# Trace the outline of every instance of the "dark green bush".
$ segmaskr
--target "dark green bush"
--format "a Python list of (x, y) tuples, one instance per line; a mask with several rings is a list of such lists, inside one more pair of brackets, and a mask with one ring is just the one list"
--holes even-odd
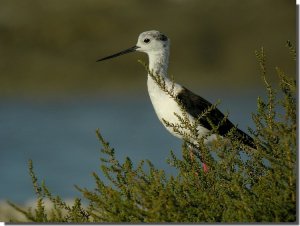
[[(128, 158), (122, 163), (116, 159), (115, 151), (104, 139), (98, 130), (97, 135), (102, 146), (101, 170), (110, 183), (104, 183), (97, 174), (93, 173), (96, 187), (92, 190), (76, 187), (82, 194), (87, 205), (83, 205), (81, 199), (76, 198), (73, 205), (68, 205), (58, 196), (53, 196), (43, 182), (40, 186), (34, 173), (31, 160), (29, 164), (30, 173), (37, 196), (37, 205), (34, 210), (23, 210), (12, 203), (11, 205), (26, 216), (28, 221), (39, 222), (296, 222), (296, 83), (294, 79), (289, 77), (280, 69), (276, 67), (279, 83), (278, 92), (268, 83), (264, 49), (256, 52), (267, 93), (267, 99), (257, 98), (257, 113), (252, 115), (257, 129), (249, 130), (254, 138), (257, 149), (250, 149), (242, 145), (238, 140), (233, 137), (234, 131), (228, 134), (229, 140), (219, 139), (212, 145), (208, 146), (204, 145), (203, 140), (194, 136), (196, 124), (189, 122), (185, 116), (180, 118), (184, 127), (191, 131), (190, 135), (185, 134), (185, 140), (182, 147), (182, 158), (178, 158), (172, 151), (168, 162), (171, 167), (178, 169), (178, 176), (169, 176), (162, 170), (158, 169), (149, 161), (142, 161), (134, 168), (132, 161)], [(52, 211), (45, 211), (44, 199), (49, 198), (53, 204)], [(204, 172), (201, 163), (204, 158), (208, 166), (208, 171)], [(288, 43), (291, 52), (295, 58), (295, 49)], [(193, 138), (197, 140), (196, 144), (189, 141)], [(175, 130), (177, 125), (168, 124)]]

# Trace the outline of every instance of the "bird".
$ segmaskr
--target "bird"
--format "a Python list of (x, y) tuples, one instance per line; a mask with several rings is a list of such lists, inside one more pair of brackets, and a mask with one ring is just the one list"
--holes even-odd
[[(98, 62), (114, 58), (126, 54), (134, 52), (142, 52), (147, 54), (149, 61), (147, 83), (148, 92), (153, 106), (158, 118), (167, 130), (176, 137), (183, 139), (183, 135), (177, 132), (170, 126), (166, 122), (176, 125), (180, 124), (179, 116), (183, 115), (181, 104), (183, 106), (187, 116), (191, 122), (199, 121), (197, 128), (198, 137), (205, 137), (205, 143), (210, 143), (217, 139), (218, 135), (225, 138), (229, 131), (234, 131), (234, 137), (249, 148), (257, 149), (253, 138), (249, 135), (234, 125), (218, 108), (214, 108), (212, 104), (207, 100), (191, 91), (184, 86), (174, 82), (168, 75), (168, 70), (170, 50), (170, 40), (166, 35), (159, 31), (151, 30), (140, 33), (136, 45), (114, 54), (102, 58), (96, 61)], [(154, 79), (153, 74), (160, 76), (166, 88), (173, 91), (174, 97), (170, 96)], [(200, 117), (208, 108), (210, 111), (202, 117)], [(217, 128), (215, 132), (210, 134), (213, 128)], [(204, 162), (203, 169), (207, 167)], [(181, 132), (187, 132), (185, 130)]]

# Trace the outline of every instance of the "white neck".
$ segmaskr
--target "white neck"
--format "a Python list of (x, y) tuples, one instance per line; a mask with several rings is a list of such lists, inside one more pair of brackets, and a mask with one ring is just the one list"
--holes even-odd
[(148, 54), (149, 60), (149, 68), (152, 73), (163, 76), (163, 77), (167, 77), (167, 73), (169, 61), (169, 50), (167, 49), (163, 49), (165, 50), (150, 53)]

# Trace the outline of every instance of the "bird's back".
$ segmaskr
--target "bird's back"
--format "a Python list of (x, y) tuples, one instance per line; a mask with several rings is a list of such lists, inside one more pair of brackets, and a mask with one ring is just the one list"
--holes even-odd
[[(226, 136), (230, 130), (231, 130), (235, 127), (231, 121), (226, 117), (224, 115), (221, 111), (214, 107), (212, 109), (212, 104), (203, 98), (195, 94), (189, 90), (182, 86), (182, 92), (178, 93), (177, 97), (181, 102), (187, 112), (195, 118), (199, 118), (199, 123), (205, 127), (206, 129), (211, 130), (215, 127), (217, 128), (217, 133), (222, 136)], [(247, 134), (241, 130), (237, 128), (235, 128), (234, 136), (246, 145), (250, 147), (255, 148), (254, 140)], [(209, 109), (208, 113), (203, 115), (204, 112), (208, 110)]]

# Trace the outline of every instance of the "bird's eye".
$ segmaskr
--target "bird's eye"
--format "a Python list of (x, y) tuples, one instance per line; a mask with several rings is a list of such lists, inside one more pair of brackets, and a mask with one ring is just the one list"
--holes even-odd
[(146, 38), (145, 40), (144, 38), (144, 43), (149, 43), (150, 41), (150, 39)]

